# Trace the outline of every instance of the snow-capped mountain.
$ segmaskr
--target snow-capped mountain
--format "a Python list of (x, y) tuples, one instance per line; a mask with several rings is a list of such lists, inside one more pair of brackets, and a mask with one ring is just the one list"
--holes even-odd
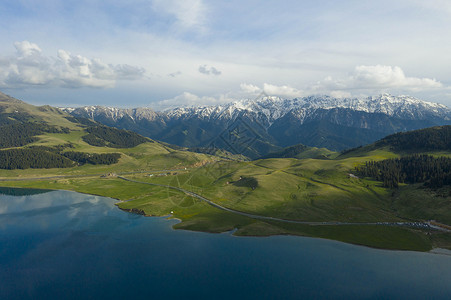
[(170, 119), (179, 118), (186, 119), (196, 117), (200, 119), (223, 120), (231, 120), (244, 113), (258, 115), (264, 118), (270, 124), (294, 110), (305, 114), (298, 114), (300, 118), (312, 113), (319, 109), (326, 110), (339, 108), (368, 113), (381, 113), (391, 117), (406, 119), (419, 120), (431, 118), (450, 119), (451, 111), (446, 105), (421, 100), (408, 96), (394, 96), (387, 94), (378, 96), (361, 99), (357, 98), (334, 98), (327, 96), (312, 96), (303, 98), (287, 99), (276, 97), (266, 97), (255, 100), (246, 99), (215, 106), (182, 107), (160, 112), (156, 112), (150, 108), (142, 108), (124, 109), (112, 107), (94, 106), (87, 106), (79, 108), (60, 108), (73, 115), (95, 119), (101, 117), (117, 121), (125, 117), (135, 120), (154, 120), (158, 118)]
[(270, 151), (274, 148), (301, 143), (311, 146), (327, 147), (333, 150), (339, 150), (370, 142), (394, 132), (416, 129), (436, 125), (451, 124), (451, 111), (446, 105), (421, 100), (408, 96), (395, 96), (385, 94), (377, 96), (364, 98), (335, 98), (327, 96), (311, 96), (303, 98), (285, 99), (274, 97), (265, 97), (254, 100), (241, 100), (214, 106), (190, 107), (182, 107), (160, 112), (147, 108), (122, 109), (110, 107), (92, 106), (77, 108), (62, 108), (74, 116), (89, 118), (107, 125), (136, 131), (146, 136), (182, 146), (196, 147), (206, 146), (222, 132), (233, 126), (238, 120), (253, 131), (252, 135), (258, 136), (257, 140)]
[(60, 108), (60, 109), (69, 113), (76, 116), (81, 116), (95, 120), (96, 118), (100, 117), (107, 118), (111, 119), (115, 121), (119, 120), (125, 117), (129, 117), (133, 120), (141, 120), (143, 119), (152, 120), (158, 116), (156, 112), (149, 108), (141, 108), (125, 109), (113, 107), (93, 106), (87, 106), (79, 108)]

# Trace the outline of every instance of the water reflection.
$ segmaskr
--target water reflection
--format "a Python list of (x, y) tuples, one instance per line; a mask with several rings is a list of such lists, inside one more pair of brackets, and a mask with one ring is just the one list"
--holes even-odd
[(172, 230), (171, 225), (176, 221), (168, 221), (163, 218), (150, 218), (123, 212), (116, 208), (113, 199), (60, 191), (31, 196), (0, 196), (0, 299), (20, 299), (51, 298), (55, 299), (106, 298), (186, 298), (196, 299), (203, 298), (228, 299), (232, 298), (261, 299), (338, 298), (351, 299), (412, 298), (451, 299), (451, 257), (422, 253), (387, 251), (355, 246), (327, 240), (281, 236), (266, 238), (239, 238), (226, 234), (212, 234)]
[(33, 195), (47, 193), (53, 190), (42, 189), (26, 188), (1, 187), (0, 188), (0, 194), (3, 195), (20, 196)]
[(124, 217), (134, 216), (120, 212), (114, 204), (115, 200), (107, 198), (64, 191), (54, 191), (32, 196), (0, 196), (0, 230), (7, 232), (19, 232), (24, 230), (40, 232), (46, 231), (83, 230), (93, 231), (116, 230), (114, 229), (124, 224)]

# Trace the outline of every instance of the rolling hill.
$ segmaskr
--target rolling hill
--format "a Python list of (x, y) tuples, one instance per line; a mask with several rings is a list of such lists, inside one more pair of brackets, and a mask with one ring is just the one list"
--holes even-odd
[[(424, 182), (402, 183), (396, 188), (387, 187), (377, 178), (358, 175), (357, 168), (371, 161), (377, 162), (412, 154), (431, 154), (435, 156), (451, 156), (447, 140), (451, 140), (449, 125), (388, 136), (370, 145), (351, 150), (338, 156), (330, 151), (302, 145), (293, 146), (274, 153), (270, 157), (249, 161), (237, 160), (238, 156), (212, 148), (197, 149), (197, 153), (145, 138), (133, 132), (107, 127), (86, 119), (71, 116), (55, 108), (33, 106), (3, 95), (1, 106), (3, 123), (0, 132), (7, 133), (24, 126), (31, 130), (19, 129), (27, 134), (20, 145), (6, 145), (0, 152), (0, 157), (17, 156), (4, 161), (36, 162), (40, 156), (39, 163), (44, 164), (61, 160), (62, 165), (28, 166), (0, 170), (0, 186), (71, 190), (110, 197), (120, 200), (117, 204), (123, 210), (146, 215), (171, 216), (182, 220), (173, 227), (181, 229), (214, 232), (234, 231), (235, 235), (254, 235), (291, 234), (320, 237), (382, 248), (426, 251), (434, 247), (451, 248), (451, 238), (449, 233), (423, 226), (428, 219), (451, 225), (451, 187), (446, 184), (440, 187), (425, 186)], [(213, 206), (201, 199), (207, 199), (218, 206)], [(34, 131), (26, 126), (34, 125)], [(429, 145), (438, 145), (433, 150)], [(0, 138), (7, 143), (12, 141)]]
[(287, 147), (279, 151), (270, 153), (264, 156), (260, 157), (260, 159), (275, 158), (290, 158), (305, 159), (309, 158), (320, 159), (329, 159), (333, 158), (339, 154), (339, 153), (331, 151), (325, 148), (321, 148), (311, 147), (300, 144), (288, 147)]
[(183, 167), (212, 160), (212, 156), (183, 150), (178, 150), (130, 131), (111, 128), (83, 118), (76, 118), (56, 108), (48, 106), (37, 107), (1, 93), (0, 98), (0, 169), (9, 169), (14, 171), (0, 171), (0, 176), (12, 177), (17, 176), (23, 177), (48, 174), (69, 174), (98, 172), (113, 173), (140, 171), (147, 169), (169, 169)]

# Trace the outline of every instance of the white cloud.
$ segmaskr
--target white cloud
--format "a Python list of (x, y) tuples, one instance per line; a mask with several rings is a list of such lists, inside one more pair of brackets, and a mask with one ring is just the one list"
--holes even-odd
[(356, 90), (365, 90), (369, 92), (375, 91), (395, 89), (396, 90), (417, 91), (440, 88), (444, 85), (435, 79), (411, 77), (407, 77), (402, 69), (398, 67), (379, 65), (370, 66), (360, 65), (361, 66), (356, 66), (352, 74), (346, 78), (342, 79), (335, 79), (330, 76), (319, 82), (313, 89), (317, 91)]
[(352, 94), (349, 92), (343, 91), (339, 91), (339, 90), (337, 91), (330, 91), (329, 94), (331, 97), (336, 98), (348, 98), (352, 97)]
[(179, 107), (204, 106), (214, 105), (228, 102), (233, 101), (233, 99), (224, 94), (217, 97), (213, 97), (203, 96), (201, 97), (196, 95), (189, 92), (185, 92), (173, 98), (160, 101), (152, 103), (152, 107), (157, 110), (161, 110)]
[(304, 94), (303, 91), (297, 89), (286, 85), (279, 86), (271, 84), (265, 83), (264, 83), (263, 87), (263, 91), (270, 96), (276, 96), (288, 98), (293, 98), (300, 97)]
[(162, 110), (180, 107), (205, 106), (216, 105), (230, 102), (242, 99), (255, 99), (256, 95), (278, 96), (288, 98), (294, 98), (302, 95), (301, 91), (285, 85), (283, 86), (279, 86), (265, 83), (262, 88), (252, 84), (242, 83), (240, 86), (240, 90), (221, 94), (214, 96), (199, 96), (189, 92), (185, 92), (173, 98), (168, 99), (152, 103), (152, 107), (157, 110)]
[(240, 87), (241, 89), (244, 93), (254, 95), (258, 94), (262, 92), (262, 89), (257, 86), (252, 84), (242, 83), (241, 82)]
[(354, 83), (355, 86), (366, 87), (400, 87), (400, 88), (404, 87), (416, 89), (431, 88), (441, 87), (443, 85), (434, 79), (424, 78), (406, 77), (403, 70), (399, 67), (395, 66), (396, 67), (377, 65), (375, 66), (357, 66), (351, 79)]
[(262, 88), (252, 84), (240, 83), (241, 93), (236, 94), (246, 98), (252, 97), (254, 96), (263, 93), (269, 96), (278, 96), (284, 98), (294, 98), (303, 96), (304, 92), (296, 88), (286, 85), (280, 85), (282, 86), (266, 83), (264, 83)]
[(135, 80), (143, 77), (145, 70), (141, 68), (124, 64), (116, 65), (103, 63), (100, 59), (91, 59), (78, 55), (73, 55), (69, 52), (62, 50), (58, 51), (57, 57), (48, 57), (43, 55), (41, 50), (38, 45), (25, 41), (15, 43), (16, 51), (15, 56), (4, 58), (0, 58), (0, 86), (8, 88), (23, 87), (31, 85), (41, 85), (76, 88), (81, 87), (94, 87), (101, 88), (114, 86), (117, 80)]
[(42, 51), (39, 46), (33, 43), (26, 41), (22, 41), (24, 42), (15, 42), (14, 45), (17, 51), (19, 56), (22, 57), (28, 56), (39, 55)]
[(198, 71), (203, 74), (208, 75), (213, 75), (218, 76), (222, 74), (223, 73), (214, 67), (210, 67), (206, 65), (201, 65), (200, 67), (199, 65)]
[(255, 84), (245, 83), (239, 84), (239, 89), (232, 90), (228, 92), (211, 96), (199, 96), (189, 92), (185, 92), (175, 97), (168, 99), (152, 103), (152, 107), (157, 110), (162, 110), (179, 107), (206, 106), (222, 104), (242, 99), (255, 99), (257, 95), (276, 96), (283, 98), (290, 99), (302, 97), (314, 94), (327, 94), (336, 98), (359, 97), (383, 92), (402, 91), (440, 90), (447, 89), (439, 82), (433, 79), (425, 78), (406, 77), (401, 68), (397, 67), (383, 66), (377, 65), (375, 66), (357, 66), (353, 73), (342, 79), (335, 79), (329, 76), (322, 81), (312, 86), (306, 85), (301, 89), (288, 85), (279, 85), (268, 83), (264, 83), (261, 87)]

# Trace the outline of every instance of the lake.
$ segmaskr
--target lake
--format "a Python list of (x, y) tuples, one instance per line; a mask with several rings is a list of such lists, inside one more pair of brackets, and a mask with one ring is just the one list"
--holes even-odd
[(3, 193), (18, 195), (0, 195), (0, 299), (123, 299), (175, 298), (194, 299), (300, 299), (315, 298), (372, 299), (394, 298), (401, 299), (451, 299), (451, 256), (426, 253), (380, 250), (321, 239), (286, 236), (277, 236), (264, 238), (246, 237), (235, 237), (229, 233), (215, 234), (177, 230), (170, 228), (177, 221), (153, 217), (145, 217), (121, 211), (115, 205), (113, 199), (64, 191), (43, 192), (22, 190), (8, 190)]

